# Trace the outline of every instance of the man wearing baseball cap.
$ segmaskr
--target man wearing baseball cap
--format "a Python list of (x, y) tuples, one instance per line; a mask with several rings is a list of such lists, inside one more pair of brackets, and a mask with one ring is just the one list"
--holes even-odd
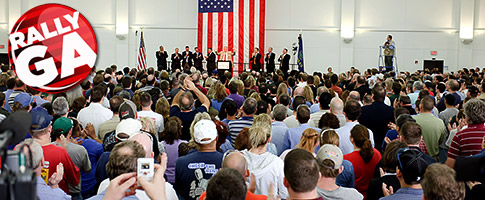
[(197, 146), (195, 150), (176, 160), (175, 173), (175, 184), (174, 186), (177, 193), (187, 200), (191, 199), (193, 200), (197, 199), (206, 189), (208, 181), (221, 167), (223, 155), (222, 153), (216, 151), (216, 144), (218, 136), (216, 126), (212, 120), (201, 120), (195, 124), (194, 129), (193, 140)]
[(317, 190), (319, 197), (322, 197), (327, 200), (338, 199), (361, 200), (363, 199), (363, 195), (359, 193), (355, 188), (349, 188), (341, 187), (336, 184), (336, 179), (340, 173), (342, 173), (344, 166), (342, 165), (343, 161), (343, 154), (339, 147), (329, 144), (324, 144), (319, 150), (316, 157), (319, 166), (321, 177), (317, 185)]
[(30, 104), (32, 103), (33, 99), (33, 98), (30, 94), (23, 92), (21, 93), (20, 93), (15, 96), (13, 104), (11, 108), (13, 113), (14, 112), (20, 110), (24, 110), (29, 111), (31, 108)]
[[(66, 150), (66, 149), (55, 145), (51, 143), (51, 136), (50, 134), (52, 129), (51, 120), (54, 118), (48, 114), (47, 110), (41, 107), (36, 107), (30, 111), (32, 118), (32, 123), (30, 129), (30, 134), (42, 147), (44, 155), (44, 167), (42, 170), (42, 177), (46, 183), (49, 183), (49, 179), (57, 176), (56, 172), (59, 167), (64, 169), (64, 176), (63, 181), (59, 182), (59, 186), (62, 190), (68, 194), (70, 194), (69, 191), (68, 184), (74, 185), (78, 185), (80, 181), (80, 173), (79, 169), (75, 166)], [(56, 174), (54, 177), (53, 174)]]
[[(54, 144), (58, 146), (63, 146), (67, 147), (67, 151), (73, 163), (81, 170), (86, 174), (90, 173), (91, 169), (91, 164), (87, 150), (81, 145), (72, 143), (71, 141), (73, 122), (72, 120), (65, 117), (60, 117), (55, 120), (52, 126), (53, 131), (52, 133), (56, 140)], [(69, 192), (72, 197), (77, 197), (81, 198), (81, 182), (77, 185), (69, 184)]]
[[(126, 118), (121, 121), (117, 126), (115, 131), (106, 135), (103, 144), (103, 148), (106, 152), (103, 152), (98, 160), (95, 173), (96, 180), (100, 183), (108, 177), (106, 169), (106, 164), (108, 163), (111, 151), (115, 145), (121, 142), (129, 139), (136, 134), (140, 133), (142, 126), (141, 122), (135, 119), (131, 118)], [(120, 109), (120, 116), (121, 114), (121, 107)]]
[(423, 152), (410, 148), (403, 148), (398, 150), (397, 154), (398, 164), (396, 172), (396, 175), (400, 183), (401, 188), (394, 193), (392, 186), (388, 188), (384, 182), (382, 187), (383, 191), (385, 197), (381, 198), (381, 200), (386, 200), (390, 199), (397, 200), (404, 199), (402, 200), (422, 199), (423, 193), (421, 182), (424, 178), (424, 174), (429, 163), (425, 160)]

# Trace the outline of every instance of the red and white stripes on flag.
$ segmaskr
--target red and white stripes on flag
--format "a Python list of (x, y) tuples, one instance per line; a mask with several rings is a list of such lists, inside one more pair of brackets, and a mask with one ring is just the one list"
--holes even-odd
[(144, 70), (145, 70), (147, 65), (146, 58), (146, 50), (144, 41), (143, 32), (141, 32), (140, 44), (138, 52), (137, 61), (137, 68), (139, 71)]
[[(213, 50), (222, 51), (224, 46), (228, 46), (229, 51), (235, 50), (236, 54), (233, 59), (234, 65), (233, 69), (239, 73), (243, 72), (246, 68), (250, 67), (249, 62), (255, 47), (259, 48), (260, 54), (264, 55), (265, 33), (265, 16), (266, 0), (199, 0), (198, 27), (197, 45), (203, 54), (207, 54), (207, 49), (212, 48)], [(232, 12), (217, 8), (208, 8), (203, 6), (212, 6), (220, 6), (232, 6)], [(264, 56), (263, 55), (261, 62), (264, 63)], [(201, 12), (202, 8), (207, 10)]]

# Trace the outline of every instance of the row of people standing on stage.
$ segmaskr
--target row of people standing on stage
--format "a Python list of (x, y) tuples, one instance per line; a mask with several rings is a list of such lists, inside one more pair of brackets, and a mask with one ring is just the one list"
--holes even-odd
[[(207, 63), (207, 70), (210, 74), (216, 67), (217, 56), (219, 56), (218, 60), (230, 62), (230, 68), (232, 71), (232, 63), (233, 57), (236, 53), (234, 48), (233, 51), (229, 51), (227, 46), (224, 46), (224, 50), (220, 52), (214, 51), (209, 47), (206, 57), (199, 51), (198, 47), (194, 47), (194, 52), (190, 51), (189, 46), (186, 46), (184, 51), (180, 53), (177, 47), (171, 57), (171, 69), (174, 70), (179, 69), (185, 71), (189, 69), (193, 66), (198, 70), (203, 71), (202, 62), (205, 59)], [(261, 55), (259, 52), (259, 48), (256, 47), (254, 50), (250, 59), (251, 69), (254, 71), (261, 71), (263, 64)], [(167, 62), (168, 55), (163, 46), (160, 46), (160, 50), (156, 52), (157, 64), (159, 71), (168, 69)], [(266, 72), (275, 72), (275, 63), (276, 55), (273, 51), (273, 47), (270, 47), (264, 57), (264, 61), (266, 64)], [(280, 69), (286, 74), (289, 69), (289, 64), (291, 56), (287, 53), (287, 49), (284, 48), (282, 53), (279, 57), (278, 60), (280, 64)]]

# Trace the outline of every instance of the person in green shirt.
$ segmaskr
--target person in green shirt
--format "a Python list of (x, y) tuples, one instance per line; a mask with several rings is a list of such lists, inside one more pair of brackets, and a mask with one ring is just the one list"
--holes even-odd
[(438, 155), (439, 153), (439, 145), (444, 141), (446, 134), (446, 129), (443, 121), (431, 113), (434, 106), (434, 101), (431, 97), (425, 96), (427, 97), (422, 98), (419, 107), (421, 112), (417, 115), (413, 117), (422, 128), (422, 132), (423, 138), (427, 146), (428, 154), (436, 160), (439, 161)]

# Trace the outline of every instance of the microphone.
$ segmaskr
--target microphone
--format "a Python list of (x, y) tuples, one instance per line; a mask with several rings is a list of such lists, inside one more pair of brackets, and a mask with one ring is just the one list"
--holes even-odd
[[(8, 141), (8, 145), (14, 145), (18, 143), (24, 139), (28, 132), (31, 125), (32, 118), (30, 114), (25, 111), (18, 111), (13, 113), (8, 117), (0, 123), (0, 137), (7, 140)], [(0, 145), (1, 149), (2, 148), (5, 147)]]

